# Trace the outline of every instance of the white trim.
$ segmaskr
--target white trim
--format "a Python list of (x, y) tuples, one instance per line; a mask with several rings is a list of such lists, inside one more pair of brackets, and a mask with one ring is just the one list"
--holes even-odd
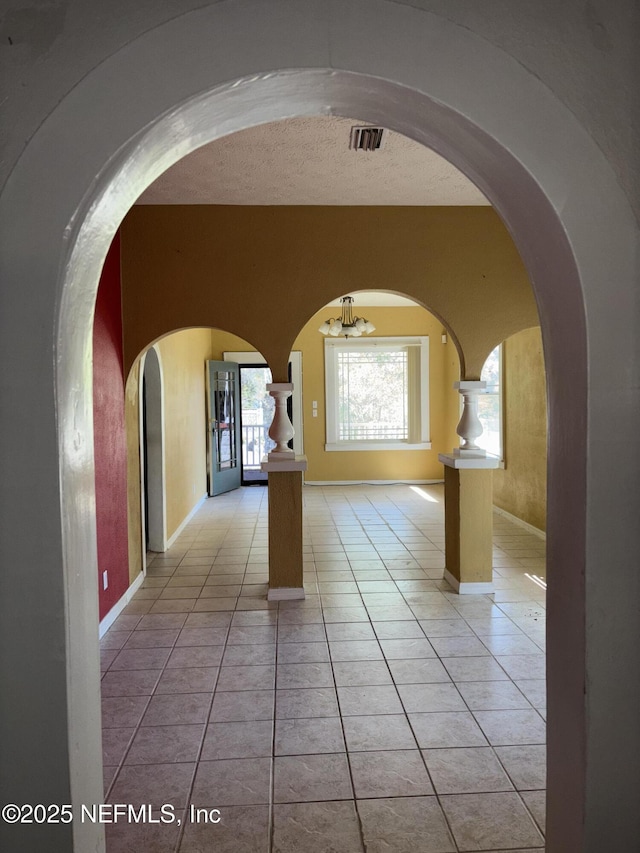
[(267, 596), (267, 600), (272, 601), (299, 600), (305, 599), (305, 593), (304, 588), (282, 588), (279, 587), (275, 588), (269, 588)]
[[(289, 358), (291, 366), (291, 377), (293, 386), (292, 403), (293, 414), (292, 422), (294, 428), (293, 447), (295, 455), (302, 455), (304, 451), (303, 429), (302, 368), (302, 351), (291, 351)], [(231, 361), (241, 364), (268, 364), (259, 351), (226, 351), (222, 353), (224, 361)]]
[(405, 479), (401, 480), (395, 479), (390, 480), (342, 480), (320, 481), (313, 481), (305, 480), (305, 485), (318, 486), (349, 485), (434, 485), (443, 483), (443, 479), (417, 479), (413, 480)]
[(184, 529), (204, 503), (208, 496), (206, 492), (198, 501), (180, 524), (176, 530), (167, 541), (167, 550), (172, 546)]
[(372, 451), (397, 451), (430, 450), (432, 446), (431, 441), (417, 444), (393, 440), (375, 442), (377, 441), (346, 441), (335, 444), (325, 444), (324, 449), (328, 452)]
[[(164, 397), (164, 374), (160, 349), (154, 344), (143, 355), (140, 362), (138, 410), (139, 420), (140, 474), (141, 490), (141, 545), (143, 554), (142, 561), (143, 571), (146, 571), (146, 556), (145, 503), (147, 499), (144, 481), (145, 448), (143, 424), (143, 397), (144, 379), (147, 366), (147, 357), (152, 350), (157, 362), (158, 378), (157, 395), (154, 400), (149, 390), (154, 390), (150, 372), (147, 377), (147, 435), (149, 431), (149, 403), (150, 397), (156, 404), (159, 411), (160, 445), (157, 453), (149, 454), (147, 465), (149, 481), (155, 480), (155, 488), (150, 489), (151, 502), (148, 508), (150, 522), (148, 534), (149, 550), (161, 553), (167, 551), (166, 496), (165, 471), (165, 420)], [(150, 523), (155, 516), (155, 522)]]
[(456, 381), (452, 384), (455, 390), (464, 391), (480, 391), (486, 389), (486, 382), (483, 380), (464, 380), (462, 381)]
[(101, 639), (123, 610), (130, 602), (134, 595), (140, 587), (145, 579), (145, 574), (140, 572), (121, 598), (116, 603), (99, 623), (99, 638)]
[(146, 557), (147, 553), (146, 542), (145, 517), (145, 502), (146, 498), (145, 494), (144, 473), (144, 437), (142, 407), (143, 403), (143, 381), (146, 356), (146, 351), (140, 358), (138, 376), (137, 401), (138, 409), (137, 413), (138, 425), (138, 472), (140, 484), (140, 540), (139, 544), (141, 556), (142, 575), (146, 575)]
[(499, 507), (494, 504), (493, 507), (493, 511), (499, 515), (514, 523), (540, 538), (541, 539), (546, 541), (546, 532), (537, 528), (529, 523), (518, 517)]
[(445, 568), (444, 571), (444, 578), (453, 588), (459, 594), (472, 594), (476, 595), (485, 594), (491, 594), (495, 592), (493, 582), (461, 582), (457, 579)]
[[(371, 338), (324, 338), (325, 380), (325, 419), (326, 438), (325, 451), (409, 450), (431, 450), (429, 411), (429, 336), (408, 336), (378, 337)], [(389, 350), (408, 351), (408, 441), (397, 440), (383, 441), (338, 441), (337, 371), (336, 352), (342, 349), (372, 350), (378, 348)], [(410, 355), (413, 347), (419, 347), (419, 357), (414, 359)]]
[(438, 460), (445, 466), (458, 469), (498, 469), (499, 461), (497, 457), (485, 456), (461, 456), (450, 454), (438, 454)]

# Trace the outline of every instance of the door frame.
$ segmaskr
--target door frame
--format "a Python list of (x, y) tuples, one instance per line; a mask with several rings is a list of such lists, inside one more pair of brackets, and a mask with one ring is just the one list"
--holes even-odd
[[(296, 455), (302, 455), (304, 451), (303, 433), (302, 364), (302, 351), (291, 351), (289, 358), (289, 363), (291, 367), (291, 379), (293, 386), (292, 402), (293, 406), (292, 422), (294, 430), (293, 443), (293, 450)], [(224, 351), (223, 356), (223, 361), (232, 361), (241, 364), (268, 365), (263, 356), (257, 351)]]

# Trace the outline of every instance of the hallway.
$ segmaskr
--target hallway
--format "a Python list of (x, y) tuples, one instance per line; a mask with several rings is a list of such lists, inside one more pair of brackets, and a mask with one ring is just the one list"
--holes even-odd
[[(452, 851), (542, 850), (545, 782), (544, 542), (494, 514), (494, 596), (457, 596), (444, 581), (444, 514), (442, 486), (305, 486), (305, 601), (267, 602), (267, 489), (247, 487), (207, 501), (169, 551), (152, 559), (142, 588), (101, 641), (105, 794), (108, 803), (154, 804), (172, 804), (182, 825), (118, 823), (107, 827), (108, 853), (194, 853), (216, 849), (216, 853), (326, 853), (444, 853)], [(186, 807), (220, 809), (220, 824), (190, 822)]]

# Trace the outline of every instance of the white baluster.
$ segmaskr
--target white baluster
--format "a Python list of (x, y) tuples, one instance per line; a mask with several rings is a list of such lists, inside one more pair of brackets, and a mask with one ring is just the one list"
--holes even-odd
[(286, 456), (293, 457), (295, 452), (288, 447), (288, 443), (293, 437), (295, 432), (288, 415), (287, 408), (287, 400), (293, 393), (293, 383), (269, 383), (266, 387), (269, 394), (274, 397), (275, 403), (274, 417), (268, 432), (271, 439), (276, 443), (276, 447), (269, 453), (269, 459), (281, 459)]
[(478, 394), (487, 387), (485, 381), (468, 381), (454, 382), (454, 386), (463, 397), (463, 411), (456, 431), (462, 440), (461, 446), (453, 451), (455, 456), (464, 456), (485, 457), (487, 452), (476, 444), (476, 440), (483, 432), (483, 427), (478, 416)]

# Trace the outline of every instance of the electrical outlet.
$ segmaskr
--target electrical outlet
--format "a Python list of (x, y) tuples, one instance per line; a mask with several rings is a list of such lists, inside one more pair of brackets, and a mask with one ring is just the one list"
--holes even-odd
[(317, 409), (313, 409), (312, 412), (312, 417), (317, 418), (318, 414), (318, 410)]
[(106, 590), (108, 587), (108, 573), (105, 569), (105, 571), (103, 571), (103, 590)]

